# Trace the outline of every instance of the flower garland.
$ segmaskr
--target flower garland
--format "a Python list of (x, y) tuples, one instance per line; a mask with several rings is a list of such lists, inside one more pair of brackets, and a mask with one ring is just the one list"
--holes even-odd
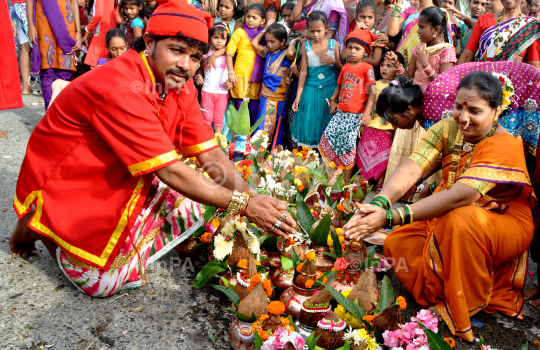
[(349, 329), (345, 334), (343, 338), (346, 341), (350, 344), (359, 345), (364, 345), (364, 350), (375, 350), (378, 346), (378, 345), (375, 339), (369, 335), (366, 329), (359, 329), (353, 330), (350, 326)]
[(280, 350), (285, 348), (290, 342), (296, 350), (304, 349), (305, 344), (305, 340), (296, 332), (290, 329), (290, 327), (285, 328), (281, 326), (278, 330), (273, 333), (273, 335), (268, 337), (261, 347), (261, 350)]
[(511, 98), (514, 94), (514, 89), (512, 81), (505, 75), (498, 73), (492, 72), (493, 75), (498, 79), (501, 84), (502, 91), (503, 95), (502, 109), (504, 110), (508, 108), (511, 104), (512, 103)]
[(257, 150), (257, 152), (261, 152), (267, 149), (269, 145), (269, 137), (267, 133), (263, 130), (260, 130), (255, 133), (251, 139), (251, 144), (255, 143), (257, 141), (262, 138), (263, 140), (261, 144)]
[[(249, 279), (249, 286), (246, 285), (246, 287), (249, 287), (250, 292), (260, 283), (262, 283), (264, 289), (267, 296), (270, 297), (273, 291), (272, 285), (269, 279), (268, 279), (262, 274), (261, 273), (257, 273), (250, 281)], [(242, 280), (247, 282), (245, 279)], [(237, 273), (237, 277), (238, 279), (238, 275)]]
[[(263, 341), (269, 340), (270, 336), (275, 336), (271, 332), (265, 331), (262, 329), (265, 322), (270, 317), (268, 314), (264, 314), (255, 322), (254, 322), (252, 326), (253, 332), (257, 332)], [(268, 310), (270, 314), (276, 315), (278, 316), (282, 314), (285, 310), (285, 305), (280, 301), (272, 301), (268, 306)], [(282, 324), (282, 328), (287, 329), (285, 330), (290, 330), (290, 323), (288, 318), (280, 317)]]

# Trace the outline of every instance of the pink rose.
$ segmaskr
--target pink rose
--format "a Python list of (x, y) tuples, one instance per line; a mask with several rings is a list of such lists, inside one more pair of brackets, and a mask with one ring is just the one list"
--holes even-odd
[(294, 341), (294, 344), (293, 344), (296, 349), (303, 349), (303, 348), (305, 344), (305, 340), (299, 335), (297, 335)]
[(383, 334), (382, 336), (384, 340), (384, 345), (389, 346), (387, 347), (394, 348), (400, 346), (404, 343), (403, 342), (400, 336), (401, 330), (391, 331), (386, 330)]
[(349, 265), (349, 264), (342, 256), (335, 261), (334, 266), (337, 270), (342, 272), (346, 270)]

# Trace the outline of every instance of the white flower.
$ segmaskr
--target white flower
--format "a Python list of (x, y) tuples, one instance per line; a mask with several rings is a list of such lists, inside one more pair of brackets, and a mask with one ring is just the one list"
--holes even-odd
[(250, 232), (246, 230), (242, 232), (244, 240), (245, 240), (249, 250), (252, 254), (257, 255), (260, 253), (260, 246), (257, 237), (256, 237)]
[(214, 243), (215, 249), (214, 247), (213, 255), (217, 260), (222, 261), (226, 256), (231, 254), (232, 252), (234, 242), (231, 238), (230, 240), (226, 241), (226, 237), (222, 235), (217, 235), (215, 238)]

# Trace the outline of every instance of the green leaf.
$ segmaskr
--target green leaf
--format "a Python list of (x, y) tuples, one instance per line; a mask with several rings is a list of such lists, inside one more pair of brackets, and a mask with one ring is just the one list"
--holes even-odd
[(522, 350), (528, 350), (528, 343), (526, 343), (519, 349)]
[(300, 260), (293, 246), (292, 248), (291, 246), (292, 252), (292, 261), (295, 269), (300, 263)]
[(356, 304), (351, 301), (344, 296), (338, 291), (331, 287), (326, 284), (325, 283), (325, 287), (339, 304), (340, 304), (360, 322), (366, 322), (362, 318), (366, 316), (366, 312)]
[(208, 222), (214, 215), (216, 211), (216, 208), (211, 206), (206, 206), (206, 208), (203, 214), (203, 216), (204, 222)]
[(353, 193), (352, 198), (354, 199), (363, 200), (365, 198), (365, 194), (362, 189), (363, 188), (359, 187), (358, 188), (356, 193)]
[(234, 121), (234, 125), (233, 125), (235, 129), (232, 129), (233, 133), (237, 135), (250, 135), (250, 118), (248, 106), (247, 102), (244, 100), (242, 102), (238, 112), (238, 118)]
[(351, 184), (353, 184), (353, 182), (355, 179), (360, 173), (362, 169), (360, 168), (351, 178), (349, 182)]
[(326, 187), (328, 186), (328, 181), (326, 177), (321, 171), (315, 170), (310, 170), (309, 169), (308, 174), (312, 174), (315, 177), (320, 180), (322, 184)]
[(438, 335), (423, 325), (419, 322), (418, 323), (419, 327), (421, 327), (424, 331), (427, 337), (429, 348), (432, 350), (452, 350), (452, 349), (449, 344), (445, 341)]
[(284, 271), (286, 271), (294, 268), (292, 260), (284, 256), (281, 256), (281, 264)]
[(331, 213), (325, 215), (323, 219), (320, 220), (316, 227), (311, 234), (310, 237), (311, 240), (315, 246), (327, 246), (327, 238), (330, 230), (331, 222)]
[(254, 341), (256, 349), (259, 350), (260, 350), (263, 344), (263, 340), (262, 339), (257, 331), (254, 332), (255, 337), (255, 341)]
[(305, 344), (307, 344), (308, 348), (308, 350), (314, 350), (316, 346), (316, 344), (321, 335), (321, 334), (315, 338), (313, 338), (314, 334), (314, 331), (311, 336), (308, 339)]
[(335, 259), (337, 259), (336, 255), (332, 253), (327, 251), (324, 251), (321, 253), (331, 257)]
[(259, 138), (259, 139), (251, 143), (251, 145), (256, 149), (254, 150), (258, 150), (264, 140), (263, 138)]
[(374, 309), (374, 314), (381, 314), (383, 310), (387, 308), (394, 300), (393, 288), (392, 287), (388, 276), (384, 276), (380, 287), (380, 291), (379, 300), (375, 310)]
[(264, 249), (268, 251), (277, 251), (277, 238), (268, 234), (262, 237), (267, 237), (261, 244)]
[(217, 285), (211, 285), (213, 288), (224, 293), (234, 304), (237, 309), (238, 307), (238, 305), (241, 300), (239, 296), (231, 289), (225, 286)]
[(256, 236), (261, 237), (262, 235), (262, 231), (261, 233), (260, 229), (259, 229), (249, 222), (249, 221), (246, 217), (242, 217), (242, 218), (246, 223), (250, 230), (252, 230), (255, 234)]
[(342, 218), (345, 223), (349, 221), (355, 213), (353, 212), (351, 213), (342, 213)]
[(222, 263), (216, 260), (212, 260), (205, 265), (198, 274), (195, 279), (193, 286), (196, 288), (200, 288), (204, 286), (208, 281), (212, 277), (219, 273), (220, 273), (226, 270), (222, 268)]
[(296, 330), (295, 323), (291, 315), (288, 315), (287, 318), (289, 321), (289, 325), (294, 329), (292, 330)]
[(300, 194), (298, 192), (296, 196), (297, 208), (297, 212), (298, 220), (301, 226), (309, 233), (315, 222), (315, 220), (312, 213)]
[[(267, 111), (264, 115), (259, 118), (251, 128), (249, 134), (249, 135), (253, 134), (259, 125), (264, 121), (265, 117), (271, 113), (275, 110), (275, 107), (272, 107), (271, 109)], [(271, 135), (267, 135), (271, 138), (273, 136)]]
[(220, 277), (223, 282), (225, 285), (227, 287), (234, 291), (235, 291), (235, 286), (230, 284), (228, 280), (224, 277), (222, 276)]
[(238, 112), (235, 107), (234, 103), (230, 103), (227, 110), (227, 123), (230, 130), (232, 131), (234, 126), (233, 127), (234, 120), (236, 120), (238, 116)]
[(288, 180), (289, 182), (290, 180), (291, 185), (293, 184), (294, 180), (294, 175), (291, 173), (287, 173), (283, 178), (281, 182), (283, 183), (284, 182)]
[(253, 313), (252, 312), (252, 316), (248, 318), (248, 317), (239, 312), (235, 312), (236, 315), (238, 319), (244, 322), (248, 323), (252, 323), (256, 321), (257, 319)]
[(333, 241), (333, 247), (336, 258), (338, 258), (342, 256), (342, 248), (341, 243), (337, 234), (332, 230), (330, 230), (331, 237)]

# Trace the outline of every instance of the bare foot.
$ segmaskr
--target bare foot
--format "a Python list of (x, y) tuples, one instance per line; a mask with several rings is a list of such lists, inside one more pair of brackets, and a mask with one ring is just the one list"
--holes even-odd
[(443, 321), (443, 319), (439, 312), (435, 306), (432, 306), (427, 309), (427, 310), (440, 321)]
[(27, 226), (34, 212), (32, 211), (19, 220), (9, 240), (10, 253), (14, 256), (19, 257), (26, 258), (29, 256), (37, 254), (35, 243), (39, 238), (39, 234), (38, 234), (32, 230)]
[(539, 287), (535, 287), (533, 288), (524, 290), (522, 294), (525, 301), (537, 298), (539, 295), (540, 290)]
[(141, 277), (141, 285), (144, 286), (148, 285), (150, 283), (148, 274), (145, 272)]
[(538, 300), (530, 300), (529, 303), (531, 306), (535, 307), (535, 308), (540, 310), (540, 299), (536, 299)]
[(22, 91), (22, 95), (28, 95), (33, 94), (33, 91), (34, 90), (30, 89), (26, 91), (24, 90)]

